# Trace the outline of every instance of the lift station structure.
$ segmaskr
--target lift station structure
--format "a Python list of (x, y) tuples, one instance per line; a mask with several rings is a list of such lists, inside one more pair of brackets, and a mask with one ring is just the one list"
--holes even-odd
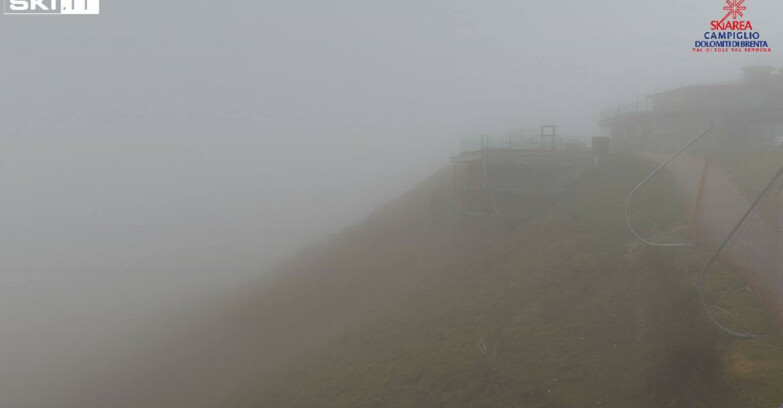
[(484, 136), (464, 142), (461, 153), (451, 158), (454, 170), (454, 196), (458, 212), (464, 215), (524, 219), (536, 214), (570, 192), (579, 178), (598, 163), (598, 151), (609, 147), (604, 138), (594, 138), (594, 149), (588, 149), (583, 142), (559, 138), (556, 125), (543, 125), (539, 133), (529, 132), (503, 137)]

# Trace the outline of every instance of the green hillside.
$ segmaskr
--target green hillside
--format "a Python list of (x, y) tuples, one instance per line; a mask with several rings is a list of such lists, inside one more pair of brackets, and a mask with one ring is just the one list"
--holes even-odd
[[(240, 393), (230, 396), (224, 406), (251, 407), (560, 407), (591, 406), (634, 407), (703, 407), (778, 406), (783, 400), (782, 341), (776, 337), (752, 341), (728, 339), (710, 326), (700, 307), (693, 282), (706, 254), (692, 249), (653, 249), (632, 241), (622, 218), (625, 194), (653, 166), (616, 157), (586, 176), (571, 198), (489, 246), (477, 249), (457, 239), (459, 227), (447, 211), (448, 177), (440, 174), (364, 222), (321, 246), (307, 250), (265, 286), (266, 299), (242, 308), (279, 322), (271, 327), (295, 337), (306, 334), (311, 342), (296, 355), (262, 371)], [(643, 201), (639, 209), (663, 231), (677, 229), (684, 213), (671, 180), (662, 177), (647, 193), (661, 199)], [(751, 305), (743, 312), (760, 314), (762, 310)]]

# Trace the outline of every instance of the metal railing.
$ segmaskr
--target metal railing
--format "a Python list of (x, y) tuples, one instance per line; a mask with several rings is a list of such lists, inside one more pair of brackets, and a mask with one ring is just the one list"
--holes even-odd
[(460, 153), (472, 152), (476, 152), (488, 150), (504, 150), (559, 151), (589, 151), (588, 145), (582, 140), (537, 134), (513, 134), (507, 136), (485, 135), (475, 137), (465, 138), (462, 140)]
[(630, 116), (652, 112), (654, 108), (653, 97), (649, 95), (645, 96), (640, 96), (631, 101), (602, 110), (600, 114), (600, 123), (607, 124), (615, 120), (626, 116)]

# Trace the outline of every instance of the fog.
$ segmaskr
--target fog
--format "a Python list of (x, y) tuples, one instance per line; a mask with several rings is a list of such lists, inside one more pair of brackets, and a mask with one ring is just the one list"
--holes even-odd
[[(0, 182), (3, 186), (0, 291), (0, 406), (44, 406), (60, 396), (90, 391), (78, 378), (94, 376), (110, 363), (95, 354), (131, 353), (139, 346), (125, 340), (168, 315), (184, 316), (192, 303), (218, 298), (261, 276), (300, 247), (341, 231), (445, 164), (461, 137), (555, 123), (562, 134), (583, 138), (603, 134), (596, 124), (600, 109), (643, 94), (689, 84), (739, 78), (742, 65), (782, 65), (778, 55), (694, 55), (692, 44), (720, 12), (721, 1), (488, 2), (427, 0), (386, 2), (266, 0), (257, 2), (144, 1), (103, 3), (100, 16), (1, 16), (2, 78), (0, 85)], [(776, 50), (783, 28), (771, 11), (778, 5), (774, 0), (754, 0), (748, 12), (757, 28)]]

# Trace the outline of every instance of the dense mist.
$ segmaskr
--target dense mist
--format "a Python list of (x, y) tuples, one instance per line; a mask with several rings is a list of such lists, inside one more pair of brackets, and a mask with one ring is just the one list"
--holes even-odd
[[(305, 246), (340, 232), (447, 163), (462, 137), (556, 124), (563, 135), (585, 140), (604, 134), (596, 123), (601, 109), (643, 94), (683, 85), (739, 78), (742, 65), (782, 65), (778, 55), (693, 55), (691, 47), (721, 10), (721, 1), (487, 2), (425, 0), (385, 2), (355, 1), (114, 1), (104, 0), (99, 16), (1, 16), (2, 74), (0, 81), (0, 214), (0, 407), (43, 407), (86, 392), (104, 372), (122, 380), (121, 355), (141, 355), (173, 326), (189, 324)], [(757, 0), (750, 4), (756, 29), (772, 40), (783, 38), (778, 16), (758, 11), (778, 8), (774, 0)]]

